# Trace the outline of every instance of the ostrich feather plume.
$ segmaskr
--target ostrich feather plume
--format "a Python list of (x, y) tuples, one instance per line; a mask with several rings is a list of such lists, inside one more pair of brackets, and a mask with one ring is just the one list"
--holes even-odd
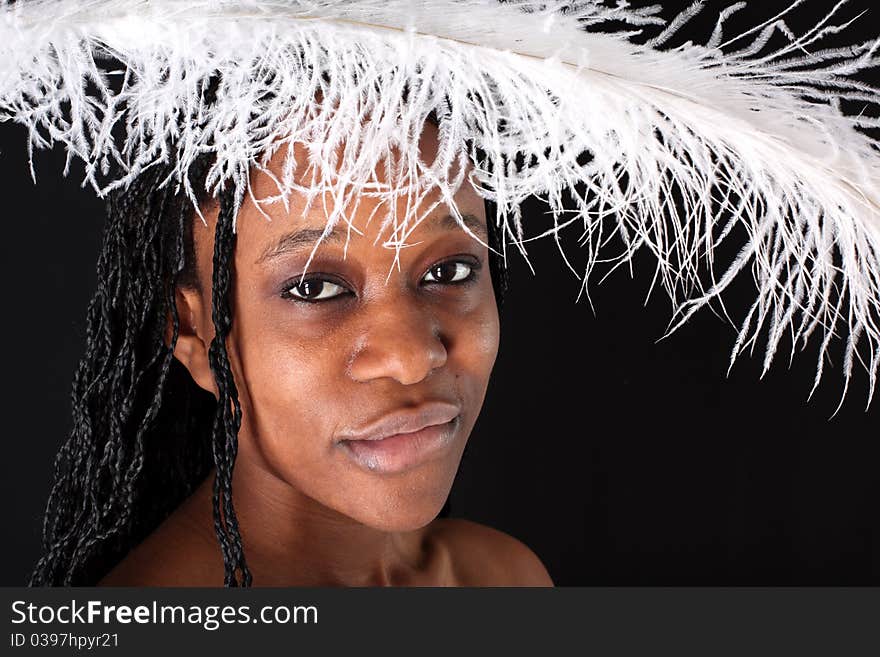
[[(706, 43), (667, 47), (674, 35), (704, 7), (698, 2), (666, 25), (659, 17), (659, 7), (637, 9), (624, 2), (537, 0), (36, 0), (0, 4), (0, 118), (28, 126), (30, 148), (60, 144), (85, 163), (85, 181), (102, 194), (128, 183), (156, 162), (172, 162), (175, 174), (166, 184), (180, 185), (196, 201), (186, 172), (196, 157), (207, 151), (217, 155), (207, 179), (210, 192), (233, 184), (242, 203), (250, 171), (266, 169), (269, 156), (286, 152), (277, 195), (253, 200), (256, 206), (300, 192), (310, 205), (328, 192), (327, 233), (367, 196), (382, 202), (384, 247), (400, 249), (413, 229), (438, 203), (447, 203), (466, 231), (452, 198), (463, 183), (497, 204), (496, 221), (511, 244), (527, 257), (521, 203), (533, 195), (546, 200), (553, 223), (540, 233), (562, 243), (563, 231), (575, 230), (588, 258), (583, 271), (564, 260), (586, 286), (596, 263), (627, 264), (641, 247), (656, 255), (656, 275), (674, 305), (670, 333), (722, 293), (738, 275), (750, 271), (758, 293), (733, 346), (731, 361), (766, 334), (765, 372), (787, 335), (793, 352), (815, 334), (821, 345), (814, 391), (832, 339), (845, 340), (845, 394), (857, 361), (868, 371), (870, 405), (880, 364), (880, 158), (871, 131), (877, 128), (878, 92), (857, 75), (878, 65), (878, 40), (832, 49), (824, 43), (846, 27), (842, 1), (812, 28), (796, 36), (785, 21), (805, 0), (799, 0), (765, 23), (730, 38), (724, 24), (745, 3), (735, 3), (720, 13)], [(439, 150), (434, 163), (420, 160), (417, 137), (431, 111), (439, 120)], [(714, 263), (720, 244), (744, 237), (738, 257), (721, 268)], [(308, 161), (296, 162), (291, 144), (306, 144)], [(612, 239), (625, 247), (611, 258), (604, 257)], [(433, 206), (420, 203), (431, 190), (439, 200)], [(205, 92), (210, 79), (217, 83), (209, 103)]]

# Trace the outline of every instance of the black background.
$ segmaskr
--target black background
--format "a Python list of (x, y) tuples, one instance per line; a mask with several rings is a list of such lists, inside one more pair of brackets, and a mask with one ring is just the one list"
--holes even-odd
[[(843, 388), (840, 344), (831, 353), (822, 384), (808, 403), (818, 354), (818, 334), (788, 367), (788, 343), (781, 349), (769, 373), (761, 378), (763, 342), (726, 372), (737, 330), (705, 309), (669, 338), (656, 342), (665, 332), (672, 308), (660, 289), (645, 303), (655, 264), (646, 253), (635, 258), (633, 278), (624, 266), (598, 286), (604, 272), (597, 272), (589, 287), (596, 315), (584, 297), (575, 304), (580, 286), (549, 241), (530, 245), (534, 277), (518, 255), (511, 255), (512, 284), (502, 317), (501, 349), (482, 414), (476, 426), (452, 494), (452, 514), (491, 525), (523, 540), (540, 556), (558, 585), (880, 584), (880, 552), (878, 400), (866, 413), (867, 376), (858, 369), (843, 408), (831, 419)], [(70, 425), (69, 382), (84, 345), (84, 312), (95, 284), (95, 269), (104, 209), (90, 189), (80, 189), (78, 166), (64, 180), (61, 150), (36, 155), (37, 186), (31, 182), (26, 162), (26, 134), (18, 125), (0, 127), (0, 173), (5, 207), (2, 238), (4, 448), (0, 476), (4, 512), (2, 585), (23, 585), (38, 554), (40, 523), (50, 483), (52, 459)], [(747, 274), (723, 298), (734, 321), (742, 320), (755, 291)], [(707, 40), (715, 13), (730, 3), (709, 2), (705, 17), (676, 39)], [(876, 8), (838, 40), (850, 43), (879, 33)], [(786, 3), (763, 3), (730, 24), (749, 26), (781, 9)], [(833, 2), (809, 1), (790, 23), (795, 28), (826, 12)], [(851, 17), (870, 6), (868, 0), (849, 3), (843, 15)], [(526, 207), (526, 218), (545, 209), (535, 203)], [(565, 252), (577, 260), (577, 247), (572, 242)]]

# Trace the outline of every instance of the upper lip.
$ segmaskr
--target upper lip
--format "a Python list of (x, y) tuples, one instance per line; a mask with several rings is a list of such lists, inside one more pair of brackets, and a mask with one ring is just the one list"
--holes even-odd
[(384, 415), (360, 428), (341, 435), (340, 440), (346, 441), (365, 440), (379, 440), (394, 435), (415, 432), (430, 426), (448, 423), (460, 414), (460, 407), (454, 404), (446, 402), (428, 402), (416, 407)]

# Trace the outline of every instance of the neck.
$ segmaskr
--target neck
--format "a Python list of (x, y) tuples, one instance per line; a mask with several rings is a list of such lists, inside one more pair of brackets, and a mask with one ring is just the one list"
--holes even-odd
[[(424, 531), (390, 532), (374, 529), (321, 504), (240, 453), (235, 466), (232, 485), (234, 505), (240, 528), (245, 555), (255, 583), (261, 586), (387, 586), (404, 584), (411, 580), (422, 559)], [(198, 524), (212, 533), (211, 499), (214, 475), (212, 471), (193, 496), (191, 508), (198, 514)]]

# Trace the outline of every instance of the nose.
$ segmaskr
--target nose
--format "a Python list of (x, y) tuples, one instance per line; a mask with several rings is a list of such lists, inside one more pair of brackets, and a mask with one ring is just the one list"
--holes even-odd
[(442, 337), (439, 322), (435, 315), (412, 299), (402, 299), (400, 295), (391, 295), (395, 298), (372, 304), (373, 308), (365, 309), (365, 315), (368, 319), (361, 334), (358, 346), (350, 362), (350, 375), (355, 381), (364, 382), (379, 378), (390, 377), (402, 384), (409, 385), (422, 381), (435, 369), (443, 366), (447, 360), (447, 349)]

